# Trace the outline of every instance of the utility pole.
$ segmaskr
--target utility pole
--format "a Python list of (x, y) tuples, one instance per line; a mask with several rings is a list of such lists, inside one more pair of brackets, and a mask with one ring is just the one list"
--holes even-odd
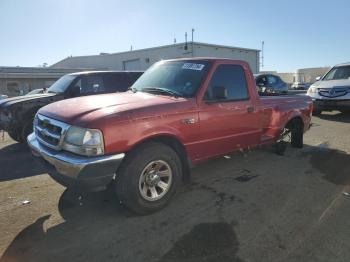
[(185, 32), (185, 48), (183, 49), (187, 50), (188, 49), (187, 40), (187, 32)]
[(262, 45), (261, 56), (261, 66), (263, 69), (264, 65), (264, 41), (262, 41)]
[(195, 29), (193, 28), (192, 27), (191, 34), (192, 32), (191, 46), (191, 52), (193, 58), (194, 55), (194, 33)]

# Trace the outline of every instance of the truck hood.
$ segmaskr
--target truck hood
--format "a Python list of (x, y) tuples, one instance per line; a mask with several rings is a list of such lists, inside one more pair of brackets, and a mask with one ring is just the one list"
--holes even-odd
[[(166, 108), (170, 107), (174, 110), (178, 106), (189, 99), (166, 96), (157, 95), (141, 92), (134, 93), (130, 91), (129, 92), (109, 94), (105, 94), (81, 97), (59, 101), (59, 102), (50, 104), (40, 109), (38, 113), (46, 116), (69, 124), (83, 127), (98, 128), (98, 122), (103, 121), (112, 116), (114, 121), (116, 116), (122, 121), (130, 119), (131, 117), (135, 120), (139, 117), (150, 117), (154, 115), (159, 115), (159, 113), (166, 113)], [(159, 110), (159, 106), (161, 106), (162, 110)]]
[(312, 83), (312, 87), (322, 88), (329, 89), (333, 88), (334, 87), (350, 87), (350, 80), (348, 79), (342, 79), (340, 80), (334, 80), (318, 81), (313, 84)]
[(0, 108), (4, 108), (12, 105), (34, 100), (41, 99), (39, 100), (49, 98), (58, 94), (50, 93), (46, 93), (44, 94), (27, 95), (15, 97), (3, 99), (0, 100)]

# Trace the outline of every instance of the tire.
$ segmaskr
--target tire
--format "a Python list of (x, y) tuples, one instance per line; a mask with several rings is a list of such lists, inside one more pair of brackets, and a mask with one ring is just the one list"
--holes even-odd
[[(161, 143), (150, 142), (142, 145), (129, 153), (120, 167), (117, 172), (116, 185), (116, 192), (120, 201), (129, 209), (135, 213), (143, 215), (155, 212), (166, 206), (174, 194), (181, 180), (182, 172), (182, 164), (180, 159), (176, 152), (171, 148)], [(162, 172), (163, 176), (157, 176)]]
[(339, 110), (341, 113), (346, 114), (350, 114), (350, 109), (343, 109)]
[(304, 136), (303, 129), (303, 125), (298, 121), (294, 121), (294, 122), (291, 129), (291, 143), (292, 147), (297, 148), (302, 148), (303, 146), (303, 134)]
[(314, 116), (317, 116), (322, 114), (322, 110), (318, 109), (314, 109), (312, 112), (313, 117)]
[(27, 120), (24, 124), (21, 131), (20, 142), (21, 143), (27, 143), (27, 139), (28, 135), (32, 133), (33, 131), (33, 121), (35, 120), (31, 119), (29, 120)]
[(21, 140), (21, 135), (20, 137), (21, 130), (18, 128), (14, 129), (11, 129), (7, 131), (7, 132), (11, 139), (15, 140), (17, 142), (22, 143)]

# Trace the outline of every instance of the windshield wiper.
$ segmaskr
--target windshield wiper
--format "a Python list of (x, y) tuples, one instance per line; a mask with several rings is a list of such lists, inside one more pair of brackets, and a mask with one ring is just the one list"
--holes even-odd
[(150, 87), (146, 87), (148, 88), (143, 88), (142, 91), (153, 93), (163, 93), (168, 94), (175, 97), (181, 97), (182, 95), (182, 94), (173, 90), (168, 89), (164, 88)]

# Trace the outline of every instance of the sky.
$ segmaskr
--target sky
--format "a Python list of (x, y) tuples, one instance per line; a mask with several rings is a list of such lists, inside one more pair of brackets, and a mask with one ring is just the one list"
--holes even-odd
[(327, 66), (350, 61), (350, 44), (349, 21), (350, 0), (319, 1), (311, 0), (295, 1), (273, 0), (209, 0), (138, 0), (113, 0), (0, 0), (0, 66), (37, 66), (46, 63), (50, 65), (69, 56), (90, 55), (102, 52), (112, 53), (130, 50), (131, 45), (136, 49), (172, 44), (175, 37), (178, 42), (184, 42), (184, 34), (194, 28), (194, 41), (257, 49), (261, 49), (261, 42), (265, 41), (264, 56), (264, 66), (261, 70), (273, 70), (281, 72), (292, 72), (299, 68)]

